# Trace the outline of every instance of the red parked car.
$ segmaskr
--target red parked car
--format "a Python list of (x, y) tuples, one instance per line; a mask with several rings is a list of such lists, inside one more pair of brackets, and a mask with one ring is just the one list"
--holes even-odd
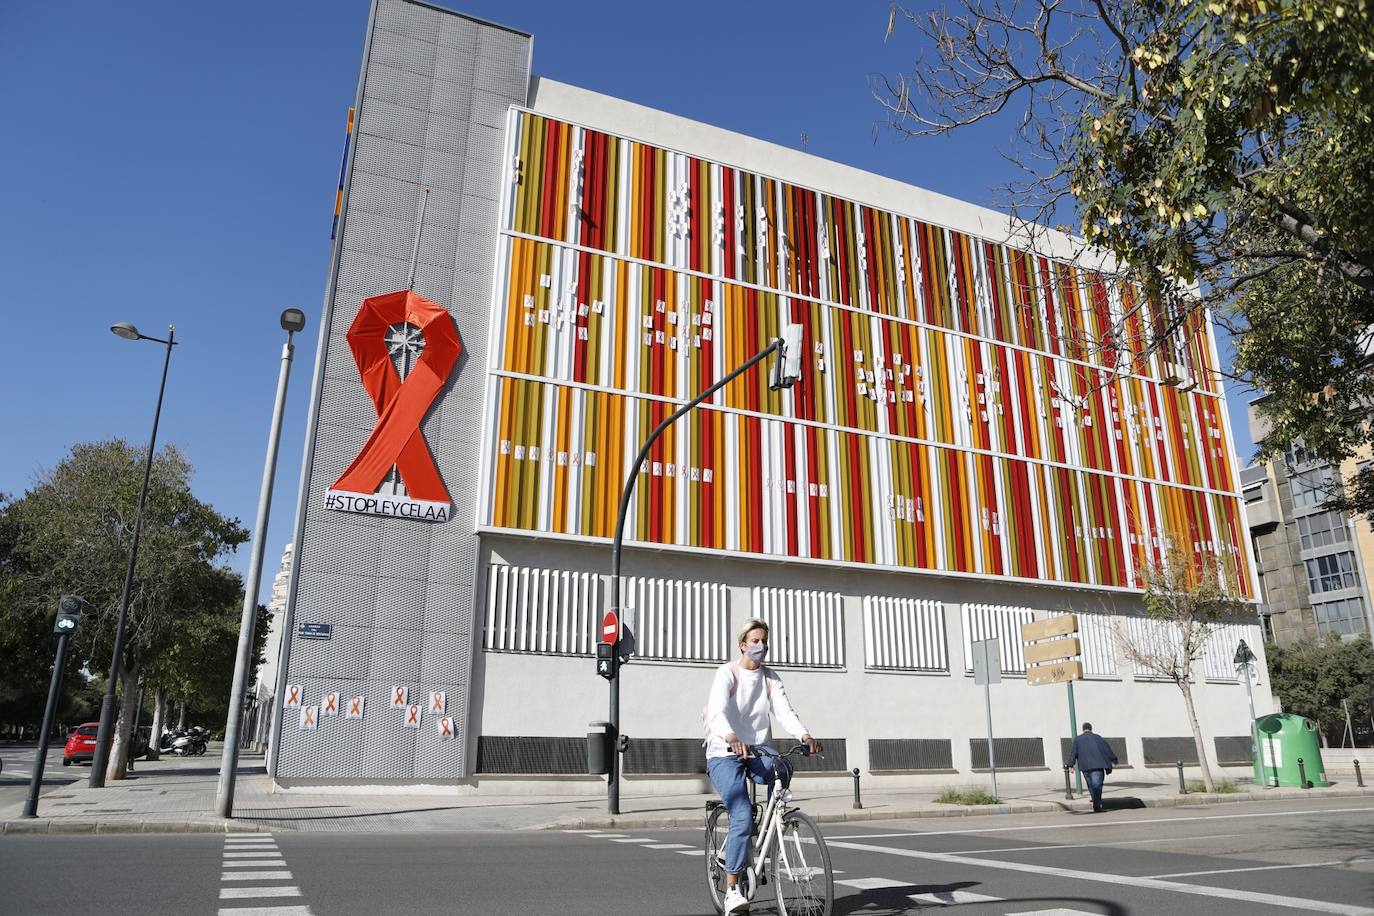
[(75, 762), (91, 762), (96, 747), (99, 725), (98, 721), (79, 725), (71, 730), (64, 749), (63, 766), (69, 766)]

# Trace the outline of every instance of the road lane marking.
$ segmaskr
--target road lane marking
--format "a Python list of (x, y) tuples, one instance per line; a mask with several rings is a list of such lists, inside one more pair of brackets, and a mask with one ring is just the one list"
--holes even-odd
[(1038, 845), (967, 850), (957, 850), (958, 854), (967, 855), (1012, 852), (1027, 852), (1087, 848), (1108, 848), (1119, 846), (1181, 841), (1249, 836), (1249, 834), (1214, 834), (1183, 837), (1170, 837), (1138, 840), (1090, 843), (1082, 844)]
[(684, 850), (677, 850), (677, 854), (697, 856), (704, 856), (705, 853), (704, 849), (686, 849)]
[(950, 890), (908, 895), (908, 898), (917, 903), (927, 903), (941, 905), (954, 905), (970, 903), (998, 902), (1006, 899), (962, 890)]
[(1374, 861), (1374, 857), (1358, 857), (1349, 859), (1338, 860), (1327, 862), (1305, 863), (1296, 863), (1222, 869), (1176, 873), (1148, 876), (1161, 879), (1260, 871), (1303, 868), (1328, 867), (1342, 865), (1348, 865), (1361, 862)]
[(279, 857), (269, 860), (239, 861), (227, 861), (222, 863), (222, 868), (249, 868), (278, 867), (285, 866), (285, 861)]
[(226, 845), (226, 851), (237, 851), (270, 850), (275, 850), (278, 848), (276, 844), (272, 842), (264, 843), (240, 844)]
[(599, 833), (602, 831), (587, 829), (565, 829), (560, 832), (572, 834), (588, 834)]
[(250, 872), (226, 872), (222, 874), (221, 881), (236, 881), (275, 879), (292, 879), (292, 873), (288, 870), (278, 870), (274, 871)]
[(1157, 823), (1188, 823), (1205, 820), (1278, 817), (1363, 812), (1374, 812), (1374, 807), (1358, 807), (1360, 808), (1318, 809), (1265, 813), (1235, 814), (1111, 821), (1071, 822), (1049, 825), (1034, 825), (1003, 827), (977, 828), (964, 830), (916, 831), (885, 833), (869, 833), (826, 837), (827, 841), (832, 839), (839, 840), (937, 836), (1041, 830), (1051, 830), (1121, 826), (1134, 826)]
[(889, 879), (878, 877), (859, 878), (833, 881), (834, 884), (847, 886), (862, 890), (866, 890), (913, 886), (914, 882)]
[(260, 887), (225, 887), (220, 889), (220, 899), (239, 899), (265, 897), (298, 897), (302, 895), (298, 887), (294, 886), (264, 886)]
[(652, 849), (660, 849), (683, 850), (689, 849), (693, 848), (685, 844), (669, 843), (661, 843), (646, 846), (643, 848)]
[(602, 838), (604, 839), (629, 837), (625, 834), (615, 833), (588, 833), (584, 835), (590, 838)]
[(1036, 911), (1026, 911), (1015, 913), (1007, 914), (1007, 916), (1099, 916), (1099, 914), (1083, 911), (1064, 908), (1057, 908), (1053, 909)]
[(314, 916), (308, 906), (269, 906), (267, 907), (236, 907), (220, 908), (217, 916)]
[(930, 852), (826, 839), (828, 847), (885, 854), (978, 868), (996, 869), (1116, 885), (1122, 885), (1191, 895), (1257, 903), (1280, 907), (1347, 916), (1374, 916), (1374, 908), (1272, 894), (1167, 881), (1162, 879), (1093, 872), (1025, 863), (980, 859), (961, 855)]
[(654, 842), (651, 838), (642, 838), (630, 837), (628, 838), (612, 839), (611, 842), (622, 843), (642, 844)]
[(279, 851), (274, 850), (272, 851), (247, 851), (243, 852), (229, 851), (225, 851), (223, 854), (226, 859), (230, 858), (239, 859), (262, 858), (274, 858), (280, 855)]

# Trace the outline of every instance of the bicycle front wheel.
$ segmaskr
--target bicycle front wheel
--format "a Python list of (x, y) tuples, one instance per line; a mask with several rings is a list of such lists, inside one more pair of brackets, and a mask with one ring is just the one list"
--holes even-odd
[(723, 903), (726, 890), (725, 853), (725, 844), (728, 831), (728, 816), (723, 806), (713, 808), (707, 816), (705, 831), (705, 852), (706, 874), (710, 895), (717, 913), (723, 913)]
[(823, 838), (813, 819), (799, 811), (792, 811), (784, 815), (772, 858), (772, 873), (780, 916), (831, 916), (834, 895), (832, 864)]

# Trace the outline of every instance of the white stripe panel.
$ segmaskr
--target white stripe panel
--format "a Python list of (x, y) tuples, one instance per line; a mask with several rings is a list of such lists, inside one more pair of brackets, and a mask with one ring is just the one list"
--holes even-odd
[(936, 671), (948, 671), (948, 658), (943, 605), (938, 601), (889, 597), (865, 596), (864, 601), (865, 667), (871, 669)]
[(998, 638), (1001, 658), (1002, 673), (1024, 674), (1026, 670), (1020, 632), (1021, 625), (1034, 621), (1034, 611), (1027, 607), (1000, 606), (979, 604), (964, 604), (962, 608), (964, 665), (966, 673), (972, 671), (972, 643), (986, 639)]
[(636, 655), (643, 658), (673, 660), (723, 662), (729, 657), (728, 630), (728, 594), (726, 586), (716, 583), (631, 577), (626, 580), (625, 606), (634, 608), (636, 625)]
[(842, 600), (839, 593), (777, 588), (752, 588), (753, 615), (768, 622), (771, 628), (771, 643), (770, 660), (776, 664), (839, 668), (844, 666)]
[(484, 648), (488, 650), (561, 654), (590, 655), (592, 648), (593, 630), (599, 622), (601, 579), (596, 573), (540, 569), (493, 564), (488, 574), (488, 606), (484, 631)]
[(1081, 656), (1086, 676), (1111, 676), (1117, 674), (1114, 632), (1111, 621), (1106, 614), (1077, 613), (1079, 624), (1079, 637), (1082, 649)]

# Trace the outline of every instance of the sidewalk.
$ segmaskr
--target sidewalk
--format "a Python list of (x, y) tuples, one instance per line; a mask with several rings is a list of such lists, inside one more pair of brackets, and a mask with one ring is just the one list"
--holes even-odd
[[(604, 797), (572, 796), (315, 795), (271, 792), (261, 755), (243, 754), (236, 790), (235, 817), (227, 820), (213, 815), (220, 757), (213, 751), (203, 757), (140, 761), (132, 778), (93, 791), (82, 782), (50, 788), (40, 798), (38, 819), (21, 819), (22, 803), (0, 808), (0, 833), (258, 832), (287, 831), (429, 832), (557, 828), (572, 829), (695, 827), (702, 825), (704, 805), (715, 797), (707, 794), (622, 798), (622, 815), (608, 816)], [(852, 792), (809, 794), (803, 778), (793, 787), (804, 810), (821, 822), (1036, 813), (1082, 814), (1091, 810), (1087, 797), (1066, 801), (1062, 788), (1010, 787), (1004, 794), (1004, 805), (971, 807), (934, 803), (934, 790), (863, 791), (863, 810), (852, 808)], [(1108, 781), (1105, 797), (1109, 809), (1206, 805), (1239, 801), (1374, 796), (1374, 788), (1358, 788), (1347, 777), (1328, 789), (1257, 789), (1246, 787), (1234, 794), (1178, 794), (1177, 783), (1134, 781), (1128, 778)]]

